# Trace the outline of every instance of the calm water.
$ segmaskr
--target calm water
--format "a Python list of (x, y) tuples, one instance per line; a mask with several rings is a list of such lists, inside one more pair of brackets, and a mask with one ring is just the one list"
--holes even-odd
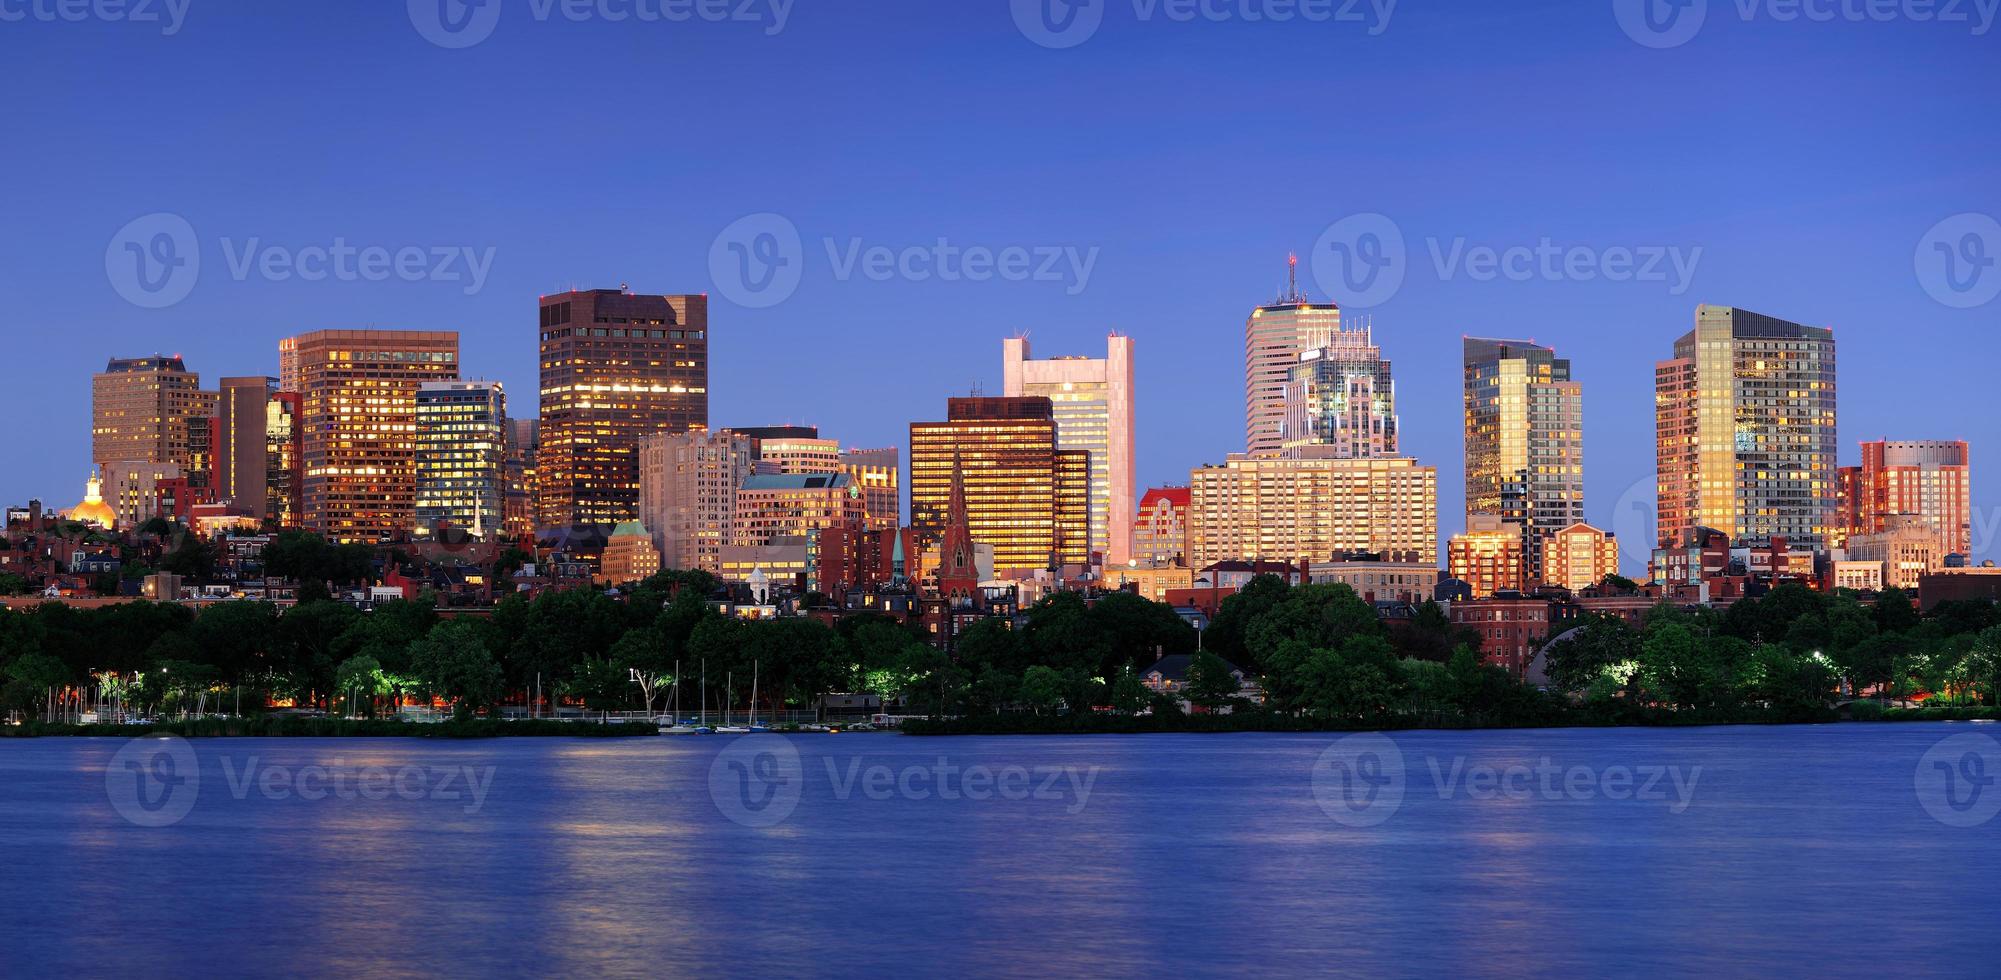
[[(1929, 816), (1913, 778), (1922, 756), (1942, 738), (2001, 726), (1855, 726), (1396, 734), (1406, 773), (1400, 807), (1343, 808), (1335, 736), (1246, 735), (937, 740), (867, 735), (793, 737), (798, 766), (775, 744), (717, 738), (479, 742), (250, 740), (194, 742), (200, 781), (173, 788), (158, 745), (138, 747), (151, 797), (113, 740), (0, 741), (0, 973), (12, 976), (225, 976), (280, 973), (726, 976), (1416, 974), (1994, 975), (2001, 908), (2001, 819), (1957, 829)], [(1350, 791), (1389, 785), (1378, 753)], [(1556, 768), (1554, 795), (1523, 771), (1547, 757)], [(161, 828), (134, 823), (167, 820), (197, 786), (185, 818)], [(1654, 766), (1681, 773), (1638, 794)]]

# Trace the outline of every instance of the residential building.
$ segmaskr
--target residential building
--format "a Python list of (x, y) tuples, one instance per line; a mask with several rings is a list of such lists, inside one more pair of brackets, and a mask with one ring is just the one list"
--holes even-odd
[(738, 432), (697, 429), (681, 433), (660, 433), (641, 437), (639, 446), (640, 502), (641, 519), (651, 530), (665, 568), (697, 569), (715, 574), (722, 573), (722, 552), (731, 532), (738, 488), (754, 473), (753, 439)]
[(1844, 536), (1882, 533), (1900, 518), (1914, 518), (1933, 528), (1945, 553), (1972, 555), (1972, 511), (1969, 443), (1962, 441), (1880, 441), (1862, 442), (1862, 465), (1839, 470)]
[(1369, 552), (1389, 555), (1398, 561), (1437, 562), (1436, 470), (1409, 458), (1348, 459), (1334, 456), (1264, 457), (1232, 454), (1222, 466), (1206, 466), (1192, 471), (1188, 515), (1190, 564), (1199, 567), (1230, 560), (1290, 562), (1321, 561), (1338, 552)]
[(1188, 510), (1190, 502), (1189, 487), (1159, 487), (1148, 490), (1140, 502), (1138, 515), (1133, 528), (1133, 559), (1157, 564), (1179, 562), (1186, 563), (1188, 552)]
[(1468, 517), (1468, 530), (1451, 538), (1448, 544), (1448, 569), (1451, 577), (1466, 582), (1475, 598), (1491, 596), (1501, 592), (1523, 592), (1527, 589), (1522, 528), (1503, 521), (1497, 514), (1475, 514)]
[(1283, 448), (1287, 390), (1292, 380), (1292, 372), (1304, 352), (1324, 348), (1341, 329), (1341, 309), (1335, 304), (1311, 304), (1297, 286), (1295, 257), (1291, 260), (1289, 285), (1273, 303), (1254, 309), (1245, 327), (1246, 451), (1250, 456), (1276, 454)]
[(1597, 585), (1619, 571), (1619, 545), (1616, 536), (1583, 522), (1577, 522), (1548, 536), (1544, 543), (1540, 582), (1575, 592)]
[(416, 536), (426, 538), (447, 527), (483, 539), (505, 533), (507, 419), (505, 395), (499, 382), (469, 381), (443, 381), (422, 383), (416, 395), (416, 443), (417, 453)]
[(1364, 601), (1372, 603), (1397, 602), (1418, 605), (1433, 599), (1439, 580), (1439, 571), (1435, 563), (1419, 561), (1390, 561), (1379, 555), (1363, 552), (1334, 554), (1329, 561), (1312, 563), (1309, 578), (1314, 585), (1341, 584), (1351, 587)]
[(1101, 554), (1108, 565), (1126, 564), (1132, 553), (1129, 524), (1135, 511), (1136, 482), (1133, 339), (1115, 333), (1109, 336), (1104, 358), (1076, 357), (1033, 359), (1026, 336), (1004, 340), (1004, 396), (1041, 396), (1051, 400), (1056, 423), (1058, 450), (1089, 452), (1091, 551)]
[(1583, 427), (1581, 385), (1572, 379), (1570, 360), (1556, 357), (1553, 349), (1522, 341), (1464, 338), (1463, 351), (1467, 515), (1491, 514), (1523, 530), (1525, 558), (1531, 577), (1539, 575), (1546, 564), (1544, 546), (1552, 535), (1584, 520)]
[(1822, 548), (1836, 537), (1836, 351), (1833, 330), (1805, 326), (1742, 310), (1706, 305), (1697, 308), (1695, 329), (1676, 341), (1673, 358), (1656, 365), (1659, 542), (1674, 542), (1696, 526), (1718, 529), (1740, 543), (1781, 538)]
[(110, 462), (169, 464), (185, 468), (191, 465), (187, 443), (191, 420), (205, 420), (213, 410), (215, 393), (201, 391), (199, 375), (189, 372), (180, 356), (159, 356), (110, 359), (104, 372), (92, 376), (92, 461), (100, 465)]
[(280, 341), (280, 390), (298, 393), (303, 481), (301, 491), (303, 526), (335, 542), (374, 542), (406, 535), (415, 525), (416, 469), (416, 394), (423, 382), (457, 380), (459, 369), (459, 334), (445, 331), (324, 330)]
[(708, 423), (708, 307), (706, 295), (638, 295), (622, 290), (574, 291), (540, 300), (541, 416), (537, 465), (538, 517), (541, 527), (576, 524), (613, 525), (634, 519), (640, 510), (639, 441), (648, 434), (686, 432)]
[(1052, 401), (1045, 397), (974, 397), (949, 399), (947, 421), (911, 423), (911, 524), (927, 549), (944, 537), (956, 473), (962, 473), (967, 525), (972, 540), (995, 548), (995, 574), (1010, 578), (1061, 565), (1086, 565), (1090, 559), (1089, 452), (1060, 450)]
[(1480, 654), (1485, 663), (1507, 669), (1518, 681), (1526, 678), (1529, 664), (1545, 642), (1551, 638), (1551, 603), (1547, 600), (1515, 595), (1451, 603), (1449, 617), (1453, 625), (1476, 632), (1481, 640)]

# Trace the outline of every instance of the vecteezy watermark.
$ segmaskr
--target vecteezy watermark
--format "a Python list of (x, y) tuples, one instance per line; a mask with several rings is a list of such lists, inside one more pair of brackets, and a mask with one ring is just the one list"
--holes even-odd
[[(1580, 802), (1598, 800), (1665, 803), (1669, 813), (1683, 814), (1692, 804), (1703, 768), (1653, 765), (1599, 767), (1561, 764), (1545, 755), (1532, 765), (1519, 763), (1498, 768), (1484, 764), (1471, 764), (1462, 755), (1446, 760), (1427, 754), (1422, 771), (1428, 775), (1438, 799)], [(1406, 757), (1397, 744), (1385, 735), (1372, 733), (1345, 737), (1321, 753), (1311, 771), (1314, 800), (1329, 817), (1346, 826), (1364, 828), (1384, 823), (1399, 810), (1411, 789)]]
[[(789, 22), (795, 0), (525, 0), (529, 17), (540, 24), (559, 19), (575, 23), (594, 21), (647, 24), (728, 23), (761, 25), (767, 37), (781, 33)], [(427, 41), (446, 49), (461, 49), (479, 45), (494, 33), (503, 12), (504, 0), (407, 0), (408, 14), (412, 24)]]
[[(1129, 0), (1135, 22), (1163, 20), (1177, 23), (1208, 22), (1343, 24), (1363, 24), (1372, 38), (1387, 30), (1399, 0)], [(1055, 50), (1074, 48), (1091, 39), (1102, 26), (1109, 0), (1011, 0), (1012, 13), (1019, 32), (1038, 45)]]
[(32, 20), (41, 23), (79, 23), (87, 21), (118, 22), (159, 26), (163, 36), (176, 36), (185, 24), (192, 0), (0, 0), (0, 23), (20, 23)]
[[(1811, 22), (1886, 23), (1901, 21), (1969, 25), (1973, 36), (1984, 36), (1992, 29), (2001, 0), (1728, 0), (1742, 21), (1767, 20), (1779, 23)], [(1631, 40), (1655, 49), (1675, 48), (1690, 42), (1701, 30), (1708, 17), (1711, 0), (1611, 0), (1616, 20)]]
[(949, 802), (1038, 801), (1060, 805), (1069, 816), (1084, 811), (1100, 771), (1096, 766), (957, 765), (944, 755), (925, 763), (890, 764), (870, 761), (866, 756), (823, 757), (816, 773), (806, 768), (793, 742), (781, 735), (750, 735), (738, 739), (718, 753), (709, 770), (709, 796), (719, 812), (732, 821), (750, 828), (768, 828), (786, 820), (799, 807), (808, 779), (825, 778), (829, 798), (838, 803), (936, 800)]
[[(1060, 284), (1072, 297), (1086, 290), (1101, 253), (1100, 247), (1081, 248), (1073, 245), (961, 244), (943, 236), (927, 244), (875, 245), (859, 237), (827, 237), (822, 238), (829, 275), (836, 281), (1030, 282)], [(768, 308), (783, 302), (797, 292), (807, 268), (807, 248), (795, 223), (780, 215), (760, 212), (733, 222), (714, 239), (708, 257), (713, 285), (727, 300), (748, 308)]]
[[(1513, 281), (1663, 283), (1676, 297), (1688, 291), (1703, 252), (1702, 246), (1654, 245), (1617, 245), (1602, 247), (1560, 243), (1546, 236), (1531, 244), (1490, 244), (1470, 242), (1464, 235), (1446, 239), (1432, 235), (1424, 240), (1434, 274), (1440, 282), (1461, 278), (1477, 282)], [(1365, 308), (1381, 305), (1394, 297), (1405, 281), (1411, 264), (1405, 237), (1397, 223), (1379, 212), (1349, 215), (1326, 228), (1310, 255), (1313, 277), (1322, 290), (1343, 305)]]
[(1981, 733), (1964, 733), (1946, 738), (1931, 747), (1920, 760), (1914, 773), (1914, 788), (1920, 804), (1934, 819), (1950, 827), (1969, 828), (1985, 824), (2001, 812), (2001, 788), (1996, 785), (2001, 776), (2001, 741)]
[(140, 827), (157, 828), (174, 825), (187, 817), (197, 802), (200, 790), (200, 765), (193, 748), (184, 739), (169, 736), (134, 739), (119, 749), (104, 768), (107, 798), (115, 811), (128, 822)]
[(1939, 303), (1955, 309), (1971, 309), (1993, 301), (2001, 292), (2001, 269), (1997, 269), (1997, 260), (2001, 260), (2001, 223), (1988, 214), (1963, 213), (1944, 219), (1935, 225), (1920, 239), (1914, 255), (1914, 264), (1920, 284)]
[[(256, 236), (241, 241), (225, 236), (219, 242), (230, 278), (240, 282), (255, 278), (268, 281), (427, 282), (458, 284), (465, 295), (474, 295), (484, 288), (498, 249), (491, 246), (479, 250), (471, 246), (357, 245), (337, 236), (329, 243), (294, 247), (268, 244)], [(113, 236), (104, 253), (107, 279), (118, 294), (134, 305), (149, 309), (168, 308), (188, 298), (200, 280), (202, 244), (193, 226), (182, 216), (164, 212), (143, 216), (128, 223)]]
[[(328, 764), (293, 767), (265, 765), (254, 755), (239, 764), (228, 756), (218, 760), (228, 795), (241, 802), (255, 793), (262, 800), (440, 801), (458, 803), (468, 815), (483, 808), (497, 769), (493, 766), (350, 766), (338, 758)], [(180, 823), (192, 812), (201, 794), (202, 765), (192, 746), (180, 737), (137, 738), (120, 748), (105, 767), (106, 795), (114, 810), (131, 824), (157, 829)]]

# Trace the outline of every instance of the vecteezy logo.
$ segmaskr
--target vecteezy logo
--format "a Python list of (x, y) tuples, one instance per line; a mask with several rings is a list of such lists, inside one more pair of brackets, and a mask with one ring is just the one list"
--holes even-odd
[(1105, 0), (1012, 0), (1013, 15), (1018, 28), (1028, 39), (1041, 46), (1055, 50), (1072, 48), (1087, 42), (1102, 25)]
[(183, 738), (168, 737), (132, 740), (114, 754), (104, 770), (107, 797), (116, 812), (129, 822), (140, 827), (159, 828), (177, 824), (191, 812), (199, 795), (200, 782), (199, 762), (192, 747)]
[(1639, 543), (1656, 540), (1655, 531), (1658, 515), (1659, 494), (1657, 482), (1651, 480), (1644, 480), (1630, 485), (1619, 498), (1611, 514), (1609, 523), (1600, 526), (1609, 528), (1620, 542), (1624, 542), (1630, 549)]
[(1997, 260), (2001, 258), (2001, 222), (1986, 214), (1963, 213), (1946, 219), (1933, 226), (1919, 242), (1914, 258), (1917, 275), (1922, 286), (1935, 300), (1951, 308), (1968, 309), (1986, 304), (2001, 294), (2001, 269), (1997, 269)]
[(114, 235), (105, 252), (105, 269), (109, 281), (119, 295), (136, 306), (149, 309), (172, 307), (187, 297), (196, 285), (200, 270), (199, 242), (191, 223), (177, 214), (154, 213), (132, 220)]
[(798, 805), (803, 787), (804, 775), (799, 752), (783, 735), (749, 735), (737, 739), (717, 755), (710, 768), (709, 785), (711, 798), (718, 811), (734, 822), (750, 828), (766, 828), (784, 821)]
[(1949, 737), (1934, 745), (1921, 759), (1914, 774), (1914, 785), (1920, 803), (1933, 818), (1950, 827), (1969, 828), (1985, 824), (2001, 812), (2001, 788), (1996, 785), (2001, 776), (2001, 742), (1985, 734), (1967, 733)]
[(1625, 33), (1638, 44), (1657, 49), (1667, 49), (1681, 46), (1694, 38), (1706, 19), (1708, 0), (1613, 0), (1615, 16)]
[(1402, 286), (1407, 270), (1407, 256), (1404, 237), (1395, 222), (1380, 213), (1351, 215), (1331, 225), (1318, 240), (1312, 254), (1312, 272), (1321, 290), (1343, 306), (1366, 307), (1378, 306), (1392, 298)]
[(796, 291), (803, 275), (804, 253), (799, 230), (789, 219), (773, 213), (759, 213), (739, 219), (723, 230), (712, 243), (709, 265), (712, 282), (727, 299), (745, 308), (762, 309), (782, 303)]
[(1312, 770), (1312, 785), (1316, 802), (1329, 817), (1346, 826), (1360, 828), (1376, 826), (1392, 817), (1401, 806), (1405, 794), (1406, 778), (1404, 756), (1391, 738), (1378, 734), (1370, 733), (1345, 737), (1332, 745), (1319, 756)]
[(501, 11), (501, 0), (408, 0), (408, 12), (412, 24), (425, 39), (442, 48), (461, 49), (478, 45), (491, 36), (498, 22)]

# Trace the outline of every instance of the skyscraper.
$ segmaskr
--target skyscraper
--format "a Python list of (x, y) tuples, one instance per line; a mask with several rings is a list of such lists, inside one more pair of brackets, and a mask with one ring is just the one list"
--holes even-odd
[(1806, 326), (1734, 308), (1704, 305), (1697, 308), (1695, 329), (1676, 341), (1673, 358), (1656, 364), (1659, 540), (1663, 543), (1680, 542), (1694, 527), (1711, 527), (1739, 542), (1765, 543), (1775, 536), (1799, 545), (1823, 549), (1834, 536), (1836, 508), (1836, 354), (1833, 330)]
[(518, 540), (532, 538), (535, 527), (535, 494), (536, 458), (539, 448), (539, 418), (510, 418), (508, 422), (506, 453), (504, 468), (505, 496), (504, 505), (504, 533), (508, 538)]
[(222, 378), (220, 382), (212, 432), (213, 478), (208, 482), (215, 498), (237, 511), (263, 521), (268, 513), (270, 403), (276, 386), (275, 379), (258, 376)]
[(993, 547), (996, 575), (1020, 575), (1048, 568), (1051, 564), (1080, 565), (1089, 562), (1090, 496), (1088, 452), (1059, 450), (1053, 403), (1046, 397), (975, 397), (949, 399), (947, 421), (911, 423), (911, 523), (925, 549), (940, 542), (947, 526), (955, 472), (962, 474), (967, 527), (973, 542)]
[(441, 381), (423, 383), (416, 393), (416, 536), (431, 537), (440, 525), (485, 539), (505, 533), (505, 479), (507, 424), (504, 392), (499, 382)]
[(266, 408), (265, 445), (266, 459), (265, 494), (266, 506), (263, 519), (285, 529), (301, 527), (303, 519), (303, 449), (302, 398), (297, 392), (274, 391), (270, 393)]
[(733, 521), (736, 491), (754, 471), (754, 451), (750, 437), (727, 430), (712, 432), (699, 428), (683, 433), (661, 433), (641, 437), (639, 456), (641, 522), (648, 526), (665, 568), (701, 570), (720, 575), (722, 547), (727, 543)]
[(1327, 562), (1341, 552), (1375, 552), (1392, 561), (1437, 563), (1436, 470), (1408, 458), (1347, 459), (1320, 448), (1286, 456), (1230, 455), (1224, 465), (1200, 467), (1192, 472), (1188, 516), (1189, 564), (1198, 569), (1219, 561)]
[(637, 295), (621, 290), (590, 290), (543, 297), (540, 306), (541, 398), (540, 450), (537, 468), (539, 522), (546, 527), (576, 524), (611, 526), (636, 518), (639, 507), (638, 444), (642, 436), (663, 432), (677, 433), (708, 425), (708, 309), (705, 295)]
[(1326, 347), (1333, 336), (1341, 330), (1341, 310), (1336, 304), (1310, 304), (1296, 285), (1296, 257), (1291, 260), (1291, 277), (1285, 291), (1272, 304), (1255, 309), (1247, 322), (1245, 334), (1246, 435), (1247, 452), (1254, 455), (1273, 455), (1283, 449), (1287, 391), (1293, 370), (1304, 352)]
[(840, 454), (840, 463), (852, 482), (861, 489), (866, 513), (865, 524), (871, 531), (894, 531), (901, 526), (900, 451), (893, 447), (880, 449), (847, 449)]
[(1306, 446), (1329, 446), (1341, 458), (1372, 458), (1398, 455), (1397, 422), (1391, 366), (1373, 342), (1369, 327), (1352, 330), (1336, 330), (1325, 337), (1321, 346), (1301, 352), (1290, 372), (1285, 397), (1285, 420), (1281, 430), (1281, 443), (1288, 450)]
[(280, 342), (280, 388), (300, 394), (303, 526), (333, 541), (370, 542), (409, 533), (415, 524), (416, 458), (416, 393), (424, 381), (456, 380), (459, 368), (458, 333), (329, 329), (285, 339)]
[(1463, 345), (1465, 425), (1466, 509), (1469, 529), (1475, 515), (1492, 515), (1515, 527), (1524, 540), (1525, 569), (1530, 579), (1540, 576), (1549, 537), (1584, 520), (1581, 385), (1571, 379), (1571, 361), (1556, 357), (1554, 350), (1523, 341), (1464, 338)]
[(1943, 554), (1971, 555), (1972, 543), (1970, 449), (1965, 441), (1882, 441), (1862, 442), (1862, 465), (1839, 469), (1842, 509), (1841, 532), (1845, 537), (1884, 533), (1902, 518), (1912, 518), (1938, 533)]
[(216, 394), (200, 390), (199, 376), (188, 371), (180, 357), (111, 358), (105, 371), (93, 377), (92, 459), (95, 463), (172, 464), (186, 470), (190, 465), (188, 441), (191, 421), (204, 421), (212, 411)]
[(1033, 360), (1026, 336), (1004, 340), (1004, 396), (1037, 396), (1049, 398), (1053, 406), (1060, 449), (1090, 453), (1091, 549), (1104, 555), (1107, 564), (1125, 565), (1131, 553), (1131, 523), (1136, 513), (1136, 486), (1133, 339), (1112, 333), (1105, 358), (1069, 357)]

